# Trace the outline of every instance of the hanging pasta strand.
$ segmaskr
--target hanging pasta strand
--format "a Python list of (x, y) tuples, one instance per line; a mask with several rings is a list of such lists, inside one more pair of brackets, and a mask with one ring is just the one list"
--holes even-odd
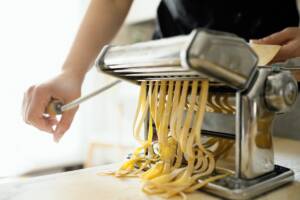
[[(227, 97), (215, 97), (208, 94), (209, 83), (206, 79), (200, 81), (156, 81), (142, 82), (138, 104), (134, 122), (134, 136), (141, 145), (133, 153), (130, 159), (126, 161), (114, 175), (121, 177), (139, 176), (143, 181), (143, 191), (148, 194), (159, 194), (167, 198), (177, 195), (186, 198), (185, 193), (192, 192), (203, 187), (210, 182), (226, 177), (229, 173), (223, 170), (216, 175), (213, 173), (216, 169), (216, 160), (225, 154), (232, 145), (226, 141), (214, 138), (202, 142), (201, 133), (201, 129), (207, 104), (212, 111), (219, 111), (223, 109), (227, 113), (233, 112), (232, 107), (228, 106), (228, 101)], [(140, 134), (142, 126), (145, 122), (148, 123), (148, 131), (147, 138), (143, 139)], [(155, 129), (157, 137), (153, 134)]]

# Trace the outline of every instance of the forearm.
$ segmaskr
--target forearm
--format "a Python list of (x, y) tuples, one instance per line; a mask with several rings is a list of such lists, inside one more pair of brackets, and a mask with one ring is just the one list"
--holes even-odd
[(103, 46), (111, 41), (116, 34), (123, 22), (127, 14), (131, 4), (133, 0), (91, 0), (90, 4), (76, 36), (70, 51), (63, 66), (62, 70), (65, 72), (70, 72), (75, 75), (79, 77), (83, 78), (84, 76), (91, 66), (99, 52)]

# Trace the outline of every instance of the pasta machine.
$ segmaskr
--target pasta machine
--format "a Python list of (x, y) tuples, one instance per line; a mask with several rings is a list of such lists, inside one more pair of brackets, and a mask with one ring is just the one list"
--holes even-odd
[(274, 155), (272, 139), (272, 124), (276, 114), (284, 113), (292, 109), (298, 94), (298, 84), (294, 74), (299, 71), (291, 66), (280, 65), (258, 66), (258, 55), (253, 51), (245, 40), (232, 34), (203, 29), (197, 29), (187, 35), (121, 46), (114, 46), (108, 45), (103, 48), (96, 61), (96, 67), (101, 71), (119, 78), (139, 84), (141, 81), (154, 80), (195, 80), (208, 79), (210, 83), (209, 94), (231, 94), (231, 101), (235, 106), (235, 113), (230, 114), (207, 112), (205, 116), (202, 132), (207, 135), (235, 140), (234, 157), (234, 175), (209, 184), (204, 189), (208, 192), (229, 199), (248, 199), (259, 195), (290, 182), (294, 179), (293, 170), (274, 164)]

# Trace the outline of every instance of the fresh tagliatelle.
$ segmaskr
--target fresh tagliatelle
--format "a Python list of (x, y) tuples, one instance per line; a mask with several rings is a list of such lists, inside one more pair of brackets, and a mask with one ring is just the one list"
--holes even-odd
[[(166, 198), (177, 195), (181, 195), (185, 199), (185, 194), (196, 190), (203, 187), (210, 182), (223, 178), (230, 174), (227, 170), (216, 168), (216, 160), (222, 156), (232, 146), (233, 142), (229, 142), (222, 139), (212, 138), (208, 140), (204, 140), (201, 136), (201, 128), (207, 104), (209, 83), (206, 79), (199, 81), (146, 81), (141, 83), (140, 95), (134, 123), (134, 137), (141, 145), (132, 154), (130, 158), (113, 174), (118, 177), (140, 177), (143, 182), (143, 191), (148, 194), (159, 194)], [(225, 108), (226, 112), (234, 112), (234, 108), (229, 106), (227, 102), (227, 96), (222, 99), (216, 99), (217, 103), (219, 101), (225, 102), (223, 107), (217, 108), (211, 104), (210, 107), (215, 110)], [(146, 140), (141, 135), (142, 129), (144, 129), (145, 122), (147, 125), (148, 132)]]

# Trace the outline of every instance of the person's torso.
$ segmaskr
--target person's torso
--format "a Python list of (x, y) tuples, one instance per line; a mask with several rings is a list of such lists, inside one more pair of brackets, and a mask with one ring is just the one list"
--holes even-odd
[(162, 1), (158, 9), (158, 24), (156, 32), (156, 38), (167, 37), (184, 34), (188, 34), (192, 29), (201, 27), (233, 33), (248, 40), (263, 37), (291, 26), (298, 26), (299, 18), (295, 0), (286, 0), (282, 1), (276, 0), (272, 1), (260, 0), (228, 0), (224, 1), (216, 0), (162, 0)]

